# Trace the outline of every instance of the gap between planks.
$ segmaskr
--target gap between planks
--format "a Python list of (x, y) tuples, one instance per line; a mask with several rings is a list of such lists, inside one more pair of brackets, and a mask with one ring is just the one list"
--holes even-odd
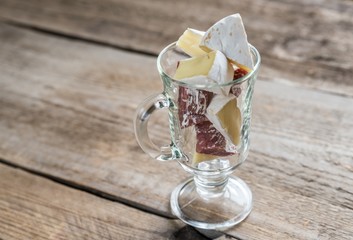
[(107, 42), (83, 37), (78, 35), (73, 35), (58, 31), (51, 30), (36, 26), (24, 23), (16, 22), (12, 20), (8, 20), (2, 19), (0, 17), (0, 21), (5, 24), (15, 27), (28, 30), (47, 35), (54, 36), (70, 40), (86, 42), (87, 43), (93, 44), (99, 46), (108, 47), (114, 49), (132, 53), (141, 54), (143, 55), (157, 57), (158, 55), (156, 53), (144, 50), (140, 50), (132, 48), (124, 47)]
[[(12, 20), (5, 20), (0, 18), (0, 22), (15, 27), (27, 30), (46, 35), (53, 36), (75, 41), (80, 41), (91, 44), (104, 47), (111, 48), (116, 50), (120, 50), (126, 52), (144, 55), (147, 56), (157, 57), (159, 55), (153, 52), (144, 50), (140, 50), (132, 48), (123, 47), (118, 45), (103, 41), (96, 40), (88, 38), (83, 37), (78, 35), (73, 35), (62, 32), (47, 29), (32, 25), (19, 22), (16, 22)], [(350, 98), (353, 98), (353, 95), (348, 94), (343, 92), (330, 91), (329, 89), (324, 89), (318, 88), (308, 85), (302, 86), (304, 85), (297, 84), (291, 81), (289, 84), (308, 89), (313, 90), (332, 95)], [(283, 79), (271, 79), (267, 77), (262, 76), (261, 79), (265, 81), (274, 82), (279, 82), (283, 83)]]
[(132, 207), (144, 212), (151, 214), (169, 219), (176, 219), (176, 217), (170, 214), (166, 214), (165, 212), (135, 203), (130, 201), (126, 199), (120, 198), (118, 197), (93, 188), (64, 179), (57, 177), (25, 167), (11, 162), (4, 159), (0, 159), (0, 164), (1, 164), (18, 169), (22, 170), (26, 172), (43, 178), (48, 179), (54, 182), (74, 189), (79, 190), (107, 200), (120, 203), (129, 207)]
[[(126, 52), (131, 53), (139, 54), (147, 56), (157, 57), (159, 55), (154, 52), (146, 50), (140, 50), (136, 48), (119, 46), (119, 45), (100, 40), (96, 40), (92, 38), (84, 37), (80, 35), (74, 35), (60, 31), (52, 30), (45, 28), (21, 22), (17, 22), (13, 20), (6, 19), (0, 18), (0, 22), (10, 26), (35, 32), (36, 33), (43, 34), (49, 36), (53, 36), (69, 40), (75, 41), (79, 41), (98, 46), (105, 47)], [(348, 93), (342, 92), (338, 92), (330, 89), (322, 88), (318, 88), (310, 85), (306, 85), (298, 84), (294, 82), (281, 79), (272, 79), (262, 75), (261, 79), (265, 81), (285, 83), (287, 85), (293, 85), (304, 88), (318, 91), (323, 93), (327, 93), (333, 95), (350, 98), (353, 98), (353, 95)]]
[[(9, 162), (3, 159), (0, 159), (0, 168), (1, 164), (7, 167), (17, 169), (41, 178), (52, 181), (57, 184), (59, 184), (69, 188), (81, 191), (97, 197), (124, 205), (128, 207), (132, 207), (140, 211), (157, 216), (166, 218), (170, 220), (176, 219), (165, 215), (164, 213), (160, 214), (154, 211), (149, 211), (144, 208), (140, 208), (119, 200), (115, 197), (111, 195), (94, 190), (88, 188), (78, 184), (65, 180), (46, 174), (23, 167)], [(198, 231), (193, 227), (188, 225), (181, 228), (168, 238), (170, 240), (182, 240), (186, 239), (203, 240), (211, 239), (220, 240), (245, 240), (242, 238), (240, 238), (231, 234), (219, 232), (206, 232), (208, 231), (202, 233)], [(215, 236), (210, 238), (206, 235)], [(0, 236), (0, 240), (4, 240), (1, 238)]]
[[(146, 213), (119, 203), (113, 203), (89, 194), (62, 185), (10, 166), (0, 165), (0, 175), (5, 177), (0, 179), (0, 209), (4, 210), (1, 215), (0, 224), (0, 239), (104, 239), (158, 239), (181, 240), (187, 239), (202, 240), (208, 239), (192, 228), (183, 224), (179, 221), (165, 218)], [(218, 240), (223, 240), (226, 238), (221, 238)]]

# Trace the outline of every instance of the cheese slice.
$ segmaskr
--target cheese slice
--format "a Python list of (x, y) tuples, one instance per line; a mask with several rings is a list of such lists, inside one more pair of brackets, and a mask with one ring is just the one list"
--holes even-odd
[(193, 158), (192, 162), (193, 166), (197, 166), (197, 164), (203, 162), (203, 161), (207, 161), (219, 158), (219, 156), (209, 154), (205, 154), (196, 152), (193, 154)]
[[(202, 85), (206, 86), (212, 84), (223, 84), (229, 82), (233, 80), (234, 73), (234, 69), (230, 62), (228, 62), (226, 57), (219, 51), (213, 51), (204, 55), (183, 60), (179, 61), (179, 64), (174, 76), (174, 79), (194, 84)], [(230, 86), (219, 88), (220, 87), (211, 88), (205, 88), (205, 90), (224, 95), (228, 95)]]
[(206, 117), (212, 122), (214, 126), (225, 138), (227, 142), (226, 150), (229, 151), (234, 152), (236, 147), (240, 142), (241, 126), (241, 113), (237, 105), (237, 101), (234, 95), (225, 96), (217, 95), (212, 100), (210, 104), (207, 109)]
[(206, 54), (206, 52), (199, 47), (199, 46), (201, 39), (205, 32), (200, 31), (190, 28), (188, 28), (180, 37), (177, 42), (176, 45), (180, 48), (186, 53), (192, 57), (201, 56)]
[(206, 51), (213, 50), (218, 50), (225, 54), (227, 58), (233, 61), (237, 66), (241, 68), (246, 68), (253, 69), (253, 63), (248, 42), (247, 37), (242, 20), (240, 14), (234, 14), (220, 20), (211, 27), (206, 32), (202, 38), (200, 43), (200, 47)]

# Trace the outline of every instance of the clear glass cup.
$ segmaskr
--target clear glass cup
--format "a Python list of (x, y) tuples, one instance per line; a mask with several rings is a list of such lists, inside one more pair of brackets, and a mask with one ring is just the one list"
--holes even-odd
[[(252, 209), (252, 193), (246, 183), (239, 178), (231, 175), (236, 168), (246, 159), (249, 151), (249, 136), (251, 117), (251, 104), (255, 81), (260, 64), (260, 56), (256, 48), (250, 45), (251, 52), (254, 64), (254, 68), (251, 72), (244, 76), (222, 85), (214, 84), (203, 85), (197, 84), (192, 84), (171, 78), (176, 70), (179, 60), (190, 58), (172, 43), (159, 53), (157, 65), (163, 83), (164, 89), (162, 93), (154, 95), (146, 99), (137, 109), (134, 123), (136, 137), (142, 149), (153, 158), (164, 161), (177, 160), (184, 170), (192, 174), (191, 178), (177, 186), (171, 195), (171, 208), (174, 214), (186, 223), (199, 229), (212, 230), (222, 230), (237, 224), (246, 218)], [(154, 111), (168, 107), (171, 143), (165, 146), (157, 147), (148, 136), (148, 119)], [(225, 111), (213, 112), (207, 110), (212, 101), (223, 101), (224, 97), (224, 93), (230, 93), (224, 107)], [(222, 126), (209, 119), (223, 119), (222, 123), (226, 123), (227, 132), (222, 131)]]

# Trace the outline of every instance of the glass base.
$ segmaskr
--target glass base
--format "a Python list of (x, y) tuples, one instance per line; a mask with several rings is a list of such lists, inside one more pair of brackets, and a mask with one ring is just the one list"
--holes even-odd
[(243, 221), (249, 214), (252, 208), (252, 193), (246, 183), (239, 178), (233, 176), (228, 178), (228, 181), (222, 190), (220, 194), (206, 195), (197, 188), (193, 178), (188, 179), (188, 180), (176, 187), (171, 196), (171, 207), (174, 215), (175, 215), (187, 224), (200, 229), (215, 230), (223, 230), (231, 227)]

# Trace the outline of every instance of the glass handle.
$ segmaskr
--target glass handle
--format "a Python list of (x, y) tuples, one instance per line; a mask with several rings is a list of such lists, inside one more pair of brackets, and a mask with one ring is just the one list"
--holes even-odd
[(148, 131), (148, 122), (151, 115), (157, 110), (169, 107), (169, 102), (166, 97), (162, 94), (156, 94), (151, 96), (145, 100), (138, 106), (134, 120), (134, 125), (135, 135), (138, 142), (143, 151), (150, 155), (152, 158), (163, 161), (170, 160), (174, 159), (172, 154), (171, 147), (167, 146), (157, 147), (152, 141), (149, 136)]

